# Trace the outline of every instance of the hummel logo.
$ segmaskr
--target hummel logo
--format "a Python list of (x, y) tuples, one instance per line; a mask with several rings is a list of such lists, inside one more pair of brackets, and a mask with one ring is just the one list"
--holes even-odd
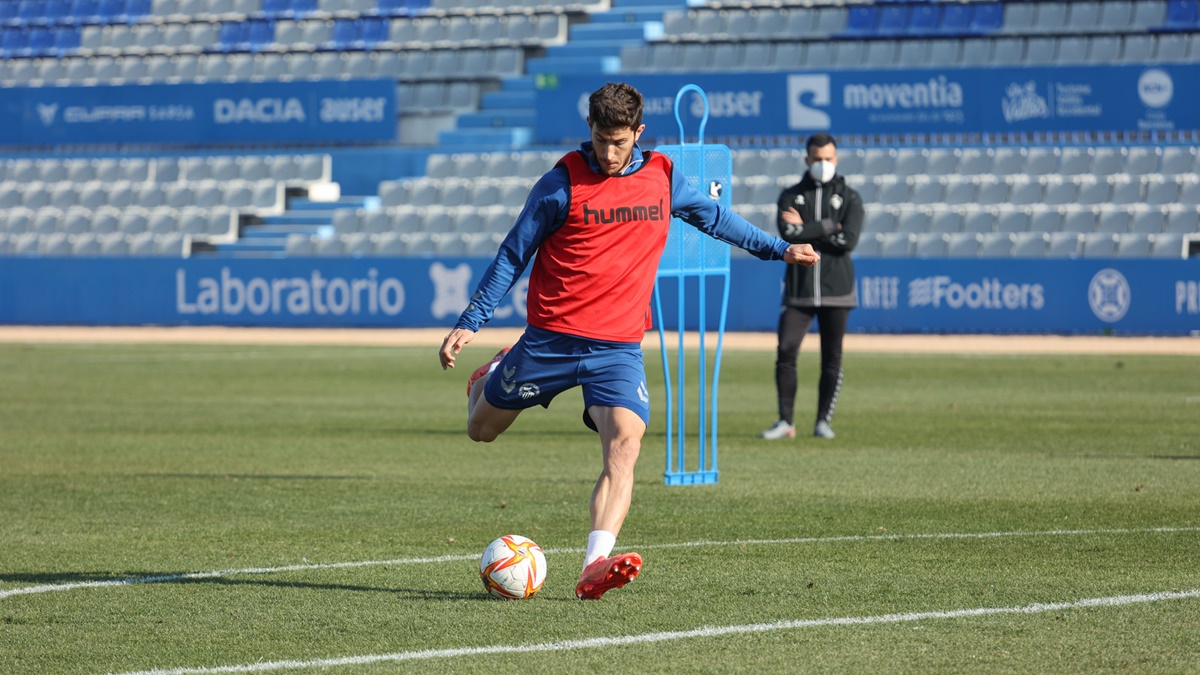
[(501, 386), (505, 393), (511, 393), (514, 388), (515, 388), (516, 384), (515, 382), (501, 379)]
[(37, 112), (44, 126), (51, 126), (54, 122), (58, 107), (58, 104), (36, 104)]
[(642, 383), (641, 381), (637, 390), (637, 394), (639, 398), (642, 402), (648, 403), (649, 399), (648, 390), (644, 381)]
[(503, 376), (505, 380), (511, 380), (515, 374), (517, 370), (515, 366), (503, 369)]

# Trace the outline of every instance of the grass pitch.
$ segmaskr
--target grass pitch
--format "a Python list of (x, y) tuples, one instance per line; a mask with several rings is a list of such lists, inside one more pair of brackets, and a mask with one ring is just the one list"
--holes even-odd
[[(291, 672), (603, 672), (1195, 672), (1200, 669), (1200, 598), (1153, 595), (1200, 590), (1200, 367), (1195, 358), (1136, 356), (910, 356), (849, 353), (833, 439), (765, 442), (755, 436), (775, 419), (771, 353), (727, 352), (721, 382), (720, 485), (678, 488), (663, 487), (663, 401), (658, 355), (647, 353), (656, 416), (644, 443), (633, 507), (617, 545), (642, 551), (647, 563), (638, 581), (591, 604), (572, 598), (587, 528), (587, 504), (599, 464), (598, 442), (581, 424), (579, 393), (564, 394), (549, 410), (529, 410), (496, 444), (473, 444), (464, 435), (466, 369), (442, 373), (433, 348), (0, 345), (0, 673), (99, 673), (188, 668), (182, 672), (272, 672), (293, 661)], [(528, 535), (548, 550), (549, 576), (543, 591), (530, 602), (489, 601), (476, 575), (476, 557), (494, 537), (507, 533)], [(815, 407), (816, 355), (801, 356), (798, 425), (803, 433)], [(484, 361), (492, 350), (471, 347), (463, 366)]]

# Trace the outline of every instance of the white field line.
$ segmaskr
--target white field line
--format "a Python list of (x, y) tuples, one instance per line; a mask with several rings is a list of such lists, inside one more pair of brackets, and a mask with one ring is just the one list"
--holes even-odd
[(247, 673), (306, 668), (325, 668), (372, 664), (382, 662), (400, 662), (500, 654), (550, 652), (655, 643), (696, 638), (711, 638), (731, 635), (834, 626), (853, 626), (915, 622), (940, 619), (956, 619), (998, 615), (1035, 614), (1077, 609), (1117, 607), (1136, 604), (1200, 598), (1200, 588), (1183, 591), (1091, 598), (1059, 603), (1041, 603), (1011, 607), (974, 608), (935, 612), (907, 613), (800, 620), (788, 620), (769, 623), (704, 627), (687, 630), (568, 640), (548, 643), (517, 645), (494, 645), (449, 649), (426, 650), (300, 661), (278, 661), (228, 666), (162, 669), (127, 673), (122, 675), (205, 675), (219, 673)]
[[(887, 535), (852, 535), (848, 536), (684, 542), (620, 547), (624, 550), (649, 550), (679, 548), (814, 544), (857, 542), (1038, 537), (1200, 532), (1200, 527), (1161, 527), (1133, 529), (1093, 529), (964, 533), (893, 534)], [(0, 600), (16, 596), (85, 589), (217, 578), (240, 575), (261, 575), (301, 571), (355, 568), (374, 566), (430, 564), (476, 560), (476, 554), (454, 555), (329, 563), (321, 563), (170, 574), (86, 582), (38, 585), (0, 591)], [(584, 553), (584, 548), (545, 549), (546, 554)]]

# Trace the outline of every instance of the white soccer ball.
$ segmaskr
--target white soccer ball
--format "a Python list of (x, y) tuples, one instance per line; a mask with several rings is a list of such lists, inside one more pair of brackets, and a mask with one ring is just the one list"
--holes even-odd
[(532, 597), (542, 586), (545, 580), (547, 569), (544, 554), (538, 545), (528, 538), (518, 535), (505, 535), (491, 542), (482, 554), (479, 566), (480, 576), (486, 591), (494, 597), (506, 599), (522, 599)]

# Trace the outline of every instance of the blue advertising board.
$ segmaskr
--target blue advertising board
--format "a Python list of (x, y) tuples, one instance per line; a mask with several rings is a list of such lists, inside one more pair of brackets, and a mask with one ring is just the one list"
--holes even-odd
[[(302, 327), (448, 327), (453, 324), (490, 261), (485, 259), (384, 258), (195, 259), (75, 258), (0, 258), (0, 324), (85, 325), (210, 325)], [(851, 330), (858, 332), (1129, 334), (1185, 335), (1200, 332), (1200, 262), (1193, 260), (1102, 259), (863, 259), (856, 261), (860, 307), (851, 314)], [(731, 261), (731, 288), (727, 328), (733, 331), (775, 331), (784, 266), (739, 256)], [(526, 282), (523, 278), (506, 297), (489, 326), (524, 326)], [(675, 293), (663, 292), (663, 312), (673, 317)], [(721, 293), (708, 293), (709, 302), (719, 302)]]
[(0, 146), (34, 146), (78, 144), (156, 143), (173, 144), (344, 142), (395, 140), (396, 134), (396, 86), (389, 80), (341, 80), (333, 81), (193, 83), (112, 86), (8, 87), (0, 99)]
[[(818, 131), (840, 134), (931, 134), (1098, 131), (1165, 132), (1200, 129), (1200, 89), (1191, 85), (1200, 80), (1200, 64), (1158, 64), (1151, 66), (1117, 66), (977, 69), (969, 68), (747, 72), (725, 73), (720, 72), (625, 75), (621, 77), (644, 94), (644, 119), (651, 137), (671, 136), (676, 127), (673, 107), (675, 95), (684, 84), (697, 84), (708, 94), (710, 136), (806, 135)], [(563, 74), (538, 78), (536, 140), (553, 144), (586, 138), (587, 97), (612, 76)], [(697, 95), (691, 94), (687, 112), (697, 121), (703, 111)]]

